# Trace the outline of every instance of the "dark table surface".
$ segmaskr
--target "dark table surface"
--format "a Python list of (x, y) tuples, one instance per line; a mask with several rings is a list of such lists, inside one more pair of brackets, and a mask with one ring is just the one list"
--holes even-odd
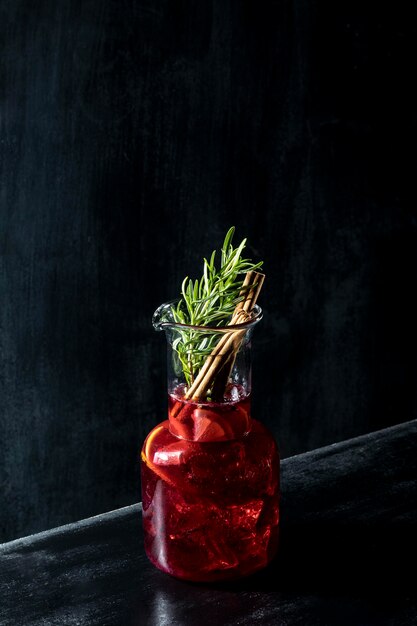
[(0, 622), (1, 626), (90, 625), (153, 625), (157, 626), (274, 624), (311, 626), (317, 624), (360, 626), (417, 624), (416, 564), (417, 486), (417, 420), (288, 459), (282, 462), (282, 541), (278, 557), (269, 568), (238, 583), (216, 586), (184, 583), (159, 572), (148, 563), (143, 551), (139, 504), (9, 543), (0, 546)]

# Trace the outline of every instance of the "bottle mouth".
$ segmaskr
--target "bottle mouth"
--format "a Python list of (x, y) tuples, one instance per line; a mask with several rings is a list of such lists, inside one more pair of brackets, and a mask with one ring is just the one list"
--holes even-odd
[(152, 323), (155, 330), (159, 331), (178, 328), (179, 329), (188, 329), (203, 332), (215, 332), (219, 333), (224, 332), (229, 332), (232, 330), (246, 330), (253, 327), (262, 319), (263, 315), (262, 309), (259, 305), (255, 305), (252, 310), (250, 319), (242, 323), (224, 326), (205, 326), (193, 325), (176, 322), (173, 317), (172, 308), (174, 305), (178, 303), (179, 299), (161, 304), (156, 310), (152, 319)]

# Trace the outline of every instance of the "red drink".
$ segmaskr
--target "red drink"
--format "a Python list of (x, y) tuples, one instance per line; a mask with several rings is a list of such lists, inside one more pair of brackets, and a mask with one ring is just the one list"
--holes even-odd
[(224, 402), (199, 404), (184, 400), (182, 386), (178, 387), (175, 394), (169, 396), (169, 419), (153, 429), (146, 439), (142, 453), (142, 490), (145, 549), (150, 561), (160, 569), (179, 578), (195, 581), (212, 581), (236, 578), (247, 575), (265, 566), (275, 554), (278, 542), (279, 498), (279, 460), (277, 446), (266, 428), (250, 417), (250, 398), (240, 386), (230, 384)]

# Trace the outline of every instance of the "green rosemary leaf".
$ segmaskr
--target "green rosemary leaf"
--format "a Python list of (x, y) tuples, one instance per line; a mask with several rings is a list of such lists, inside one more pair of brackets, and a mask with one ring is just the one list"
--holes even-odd
[(210, 260), (210, 271), (211, 275), (215, 275), (215, 266), (214, 264), (216, 255), (216, 251), (215, 249), (212, 253)]
[(224, 266), (226, 262), (228, 253), (229, 253), (229, 246), (233, 237), (235, 231), (235, 227), (232, 226), (226, 234), (222, 248), (222, 266)]

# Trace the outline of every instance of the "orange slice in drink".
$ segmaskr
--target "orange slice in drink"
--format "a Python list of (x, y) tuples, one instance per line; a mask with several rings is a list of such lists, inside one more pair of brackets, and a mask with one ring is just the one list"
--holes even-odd
[(174, 488), (175, 484), (169, 475), (169, 466), (160, 466), (155, 464), (150, 460), (153, 456), (152, 449), (152, 445), (157, 437), (161, 432), (164, 428), (164, 425), (160, 425), (153, 430), (148, 436), (141, 454), (142, 461), (156, 474), (163, 480)]

